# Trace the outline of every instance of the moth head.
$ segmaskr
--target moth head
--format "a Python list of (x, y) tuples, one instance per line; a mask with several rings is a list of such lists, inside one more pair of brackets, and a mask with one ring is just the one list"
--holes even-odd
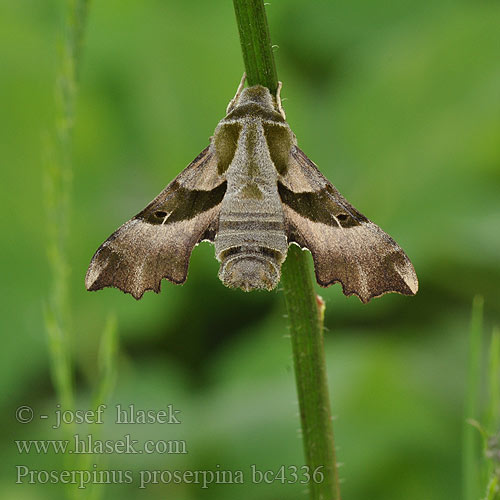
[(250, 87), (245, 88), (238, 92), (234, 98), (229, 104), (227, 108), (227, 113), (229, 113), (238, 107), (252, 104), (257, 105), (262, 108), (269, 111), (282, 112), (275, 96), (272, 95), (268, 88), (260, 85), (255, 85)]
[(260, 85), (253, 86), (243, 89), (237, 101), (237, 105), (241, 105), (249, 103), (255, 103), (260, 105), (264, 107), (274, 108), (274, 100), (268, 88)]

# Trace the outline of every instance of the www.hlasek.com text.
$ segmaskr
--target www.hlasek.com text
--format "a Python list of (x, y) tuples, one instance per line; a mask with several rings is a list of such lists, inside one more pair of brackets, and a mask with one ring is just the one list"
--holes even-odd
[(165, 440), (161, 439), (157, 440), (146, 440), (141, 444), (139, 440), (133, 439), (129, 433), (118, 439), (97, 439), (91, 434), (82, 435), (76, 434), (69, 439), (27, 440), (14, 440), (19, 454), (47, 454), (51, 453), (60, 454), (93, 454), (97, 455), (106, 454), (178, 454), (188, 454), (186, 440)]

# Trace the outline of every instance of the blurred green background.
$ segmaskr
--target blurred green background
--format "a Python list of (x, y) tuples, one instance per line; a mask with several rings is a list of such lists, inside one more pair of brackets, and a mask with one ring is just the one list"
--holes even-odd
[[(326, 302), (326, 351), (343, 498), (376, 500), (457, 499), (461, 493), (461, 438), (471, 300), (476, 293), (485, 297), (485, 332), (500, 320), (500, 39), (500, 5), (494, 1), (379, 2), (272, 0), (267, 9), (287, 117), (303, 149), (352, 204), (395, 238), (413, 260), (421, 285), (417, 297), (385, 296), (366, 305), (342, 295), (340, 285), (318, 291)], [(170, 403), (182, 411), (180, 426), (114, 425), (111, 409), (99, 437), (113, 440), (129, 433), (133, 439), (186, 439), (187, 455), (89, 456), (87, 465), (111, 469), (214, 469), (249, 470), (252, 463), (262, 470), (303, 463), (292, 361), (282, 292), (246, 293), (225, 289), (218, 279), (213, 247), (204, 243), (194, 250), (187, 283), (181, 287), (164, 282), (160, 296), (148, 292), (140, 302), (113, 289), (88, 294), (82, 282), (94, 249), (117, 227), (141, 209), (204, 148), (244, 72), (232, 2), (149, 0), (92, 1), (90, 8), (76, 113), (68, 259), (71, 264), (69, 287), (77, 408), (91, 408), (92, 393), (99, 382), (98, 348), (108, 315), (116, 317), (119, 341), (114, 392), (105, 402), (160, 410)], [(53, 415), (58, 399), (54, 392), (44, 317), (51, 281), (46, 255), (47, 229), (43, 197), (44, 139), (55, 127), (54, 87), (61, 45), (64, 4), (61, 0), (0, 1), (0, 139), (2, 170), (2, 328), (0, 449), (2, 498), (28, 499), (71, 498), (72, 492), (63, 486), (16, 484), (16, 464), (39, 470), (78, 468), (71, 456), (18, 453), (13, 439), (51, 439), (65, 437), (37, 415)], [(304, 499), (304, 485), (221, 485), (202, 490), (199, 485), (158, 485), (139, 490), (135, 483), (84, 490), (81, 499), (93, 491), (105, 498), (242, 499)], [(37, 416), (30, 425), (17, 424), (13, 412), (22, 403), (33, 407)]]

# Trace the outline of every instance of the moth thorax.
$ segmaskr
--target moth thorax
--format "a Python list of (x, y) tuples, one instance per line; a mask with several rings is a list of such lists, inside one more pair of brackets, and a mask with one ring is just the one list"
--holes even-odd
[(219, 272), (219, 277), (225, 286), (233, 288), (240, 288), (245, 291), (250, 291), (256, 289), (264, 289), (271, 290), (276, 287), (280, 279), (280, 272), (281, 264), (284, 258), (281, 252), (267, 248), (251, 245), (245, 246), (234, 247), (222, 252), (219, 257), (221, 264)]

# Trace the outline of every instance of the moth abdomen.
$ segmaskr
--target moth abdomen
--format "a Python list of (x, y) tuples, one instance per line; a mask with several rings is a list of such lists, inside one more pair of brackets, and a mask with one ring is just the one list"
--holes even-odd
[(266, 204), (257, 209), (260, 204), (256, 203), (255, 210), (238, 212), (229, 210), (221, 215), (215, 243), (216, 255), (221, 264), (219, 272), (219, 276), (224, 285), (233, 288), (240, 288), (246, 291), (257, 289), (265, 289), (270, 290), (276, 287), (279, 281), (281, 264), (286, 256), (288, 245), (284, 225), (283, 217), (278, 214), (266, 211)]
[(281, 264), (284, 259), (284, 255), (279, 251), (268, 248), (251, 245), (243, 245), (231, 248), (220, 253), (218, 257), (221, 263), (219, 272), (219, 276), (224, 285), (233, 288), (239, 288), (245, 291), (249, 291), (257, 289), (264, 289), (271, 290), (276, 287), (280, 279), (280, 274)]

